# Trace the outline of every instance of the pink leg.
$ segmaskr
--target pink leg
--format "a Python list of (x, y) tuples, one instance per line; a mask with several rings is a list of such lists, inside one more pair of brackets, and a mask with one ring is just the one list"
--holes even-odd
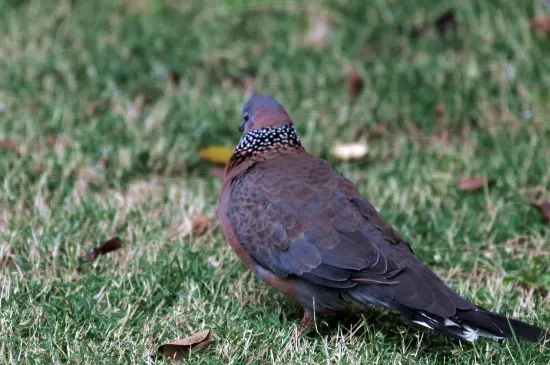
[(302, 333), (307, 329), (312, 322), (313, 320), (313, 316), (309, 315), (306, 310), (302, 310), (301, 317), (300, 325), (299, 328), (299, 332)]
[(302, 332), (309, 327), (309, 326), (313, 320), (313, 317), (307, 315), (306, 312), (303, 312), (302, 314), (302, 318), (300, 321), (300, 332)]

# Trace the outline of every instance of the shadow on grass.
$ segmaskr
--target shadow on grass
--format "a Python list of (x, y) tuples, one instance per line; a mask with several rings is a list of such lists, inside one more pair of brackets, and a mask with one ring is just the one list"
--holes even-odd
[[(442, 360), (451, 355), (454, 349), (459, 346), (459, 342), (447, 337), (443, 334), (436, 331), (430, 331), (408, 323), (397, 313), (373, 307), (369, 307), (362, 310), (357, 310), (344, 313), (336, 313), (332, 315), (321, 315), (317, 320), (317, 325), (310, 328), (304, 335), (308, 338), (314, 338), (318, 336), (335, 336), (340, 329), (345, 333), (354, 333), (353, 336), (358, 337), (363, 337), (365, 341), (372, 341), (373, 337), (372, 333), (382, 333), (385, 341), (392, 342), (396, 344), (406, 343), (408, 348), (417, 349), (419, 354), (430, 355)], [(355, 332), (357, 328), (363, 322), (371, 329), (368, 331), (359, 331)], [(300, 317), (296, 316), (297, 321)]]

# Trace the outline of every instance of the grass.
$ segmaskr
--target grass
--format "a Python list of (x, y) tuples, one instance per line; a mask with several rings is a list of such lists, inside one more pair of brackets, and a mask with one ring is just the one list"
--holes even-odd
[[(0, 363), (169, 363), (155, 354), (158, 345), (203, 329), (214, 329), (221, 338), (214, 346), (188, 355), (187, 363), (222, 364), (549, 364), (550, 347), (522, 342), (481, 340), (471, 346), (405, 323), (396, 315), (373, 309), (340, 323), (322, 317), (312, 333), (298, 336), (298, 306), (253, 278), (226, 245), (214, 215), (221, 181), (209, 175), (209, 165), (198, 158), (197, 149), (209, 145), (237, 145), (239, 111), (249, 92), (238, 85), (234, 76), (252, 79), (256, 90), (274, 95), (287, 107), (308, 150), (333, 161), (412, 245), (416, 254), (463, 294), (485, 308), (550, 327), (550, 228), (529, 202), (550, 197), (550, 52), (547, 36), (529, 28), (528, 19), (548, 12), (543, 2), (492, 1), (476, 2), (378, 0), (369, 2), (326, 1), (307, 8), (304, 3), (256, 1), (67, 1), (9, 0), (0, 4), (0, 139), (12, 141), (20, 152), (0, 148)], [(376, 124), (384, 124), (389, 132), (369, 141), (369, 154), (359, 162), (342, 163), (329, 154), (334, 143), (356, 141)], [(457, 24), (453, 31), (413, 38), (409, 30), (455, 5)], [(324, 48), (316, 48), (307, 38), (309, 22), (316, 14), (327, 18), (331, 36)], [(78, 257), (116, 234), (124, 241), (123, 249), (82, 264)], [(459, 176), (481, 174), (495, 179), (494, 185), (477, 192), (462, 192), (455, 187)], [(364, 88), (354, 104), (349, 102), (345, 69), (353, 65), (364, 78)], [(192, 220), (202, 213), (213, 219), (213, 228), (203, 235), (192, 234)]]

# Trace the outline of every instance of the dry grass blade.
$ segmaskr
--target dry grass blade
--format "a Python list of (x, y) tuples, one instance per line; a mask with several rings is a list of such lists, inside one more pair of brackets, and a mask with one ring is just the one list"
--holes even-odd
[(119, 249), (122, 247), (122, 242), (119, 237), (113, 237), (105, 242), (100, 246), (93, 249), (81, 257), (82, 260), (87, 261), (93, 261), (100, 256)]
[(197, 350), (205, 347), (211, 344), (220, 338), (214, 331), (208, 330), (204, 331), (198, 332), (192, 335), (182, 339), (178, 339), (159, 346), (158, 351), (160, 353), (166, 357), (173, 360), (180, 360), (184, 358), (185, 354), (192, 350)]
[(459, 179), (458, 186), (459, 189), (465, 191), (475, 191), (480, 189), (487, 185), (494, 183), (494, 180), (480, 175), (475, 176), (463, 176)]
[(550, 201), (538, 201), (540, 202), (532, 203), (531, 205), (537, 208), (544, 216), (548, 224), (550, 224)]

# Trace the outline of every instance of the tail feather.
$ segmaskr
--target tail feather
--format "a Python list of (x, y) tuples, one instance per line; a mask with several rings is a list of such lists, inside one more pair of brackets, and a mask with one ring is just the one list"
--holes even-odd
[(456, 314), (449, 318), (444, 318), (421, 310), (419, 311), (408, 309), (401, 312), (412, 322), (432, 329), (436, 329), (444, 332), (452, 337), (468, 341), (473, 341), (481, 337), (486, 337), (496, 339), (508, 338), (514, 336), (528, 341), (535, 342), (550, 338), (549, 333), (541, 328), (513, 319), (508, 318), (498, 314), (490, 312), (478, 307), (471, 310), (458, 310)]
[(537, 342), (549, 335), (548, 332), (536, 326), (514, 319), (476, 307), (474, 310), (466, 311), (458, 311), (455, 317), (457, 318), (463, 323), (489, 332), (500, 337), (506, 337), (506, 338), (515, 336), (522, 339), (533, 342)]

